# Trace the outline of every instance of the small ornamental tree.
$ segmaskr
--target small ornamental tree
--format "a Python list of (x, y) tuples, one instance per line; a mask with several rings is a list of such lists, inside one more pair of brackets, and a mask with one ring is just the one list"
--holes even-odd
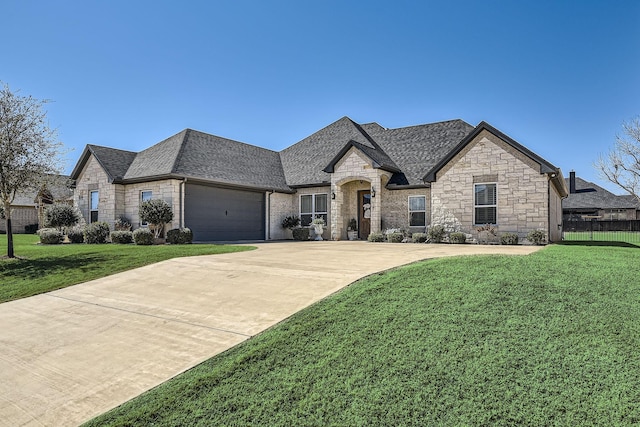
[(154, 231), (155, 238), (159, 238), (162, 234), (165, 224), (172, 221), (173, 217), (173, 213), (170, 205), (163, 200), (157, 199), (153, 199), (142, 202), (139, 212), (140, 221), (150, 224), (150, 228)]
[(78, 211), (75, 207), (65, 203), (56, 203), (47, 207), (45, 212), (46, 218), (46, 226), (61, 229), (77, 225), (80, 220), (80, 215)]

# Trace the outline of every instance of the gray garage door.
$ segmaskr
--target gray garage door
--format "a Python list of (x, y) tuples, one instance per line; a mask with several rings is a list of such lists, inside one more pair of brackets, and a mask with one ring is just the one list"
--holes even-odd
[(187, 184), (185, 191), (185, 225), (192, 230), (196, 241), (253, 240), (263, 240), (265, 236), (265, 208), (264, 193), (222, 188), (193, 184)]

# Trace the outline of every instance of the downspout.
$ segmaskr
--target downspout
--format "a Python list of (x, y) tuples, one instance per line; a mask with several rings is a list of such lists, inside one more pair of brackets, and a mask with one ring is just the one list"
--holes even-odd
[(184, 217), (184, 206), (186, 187), (187, 178), (186, 177), (180, 182), (179, 193), (179, 201), (180, 219), (179, 217), (180, 228), (185, 228)]

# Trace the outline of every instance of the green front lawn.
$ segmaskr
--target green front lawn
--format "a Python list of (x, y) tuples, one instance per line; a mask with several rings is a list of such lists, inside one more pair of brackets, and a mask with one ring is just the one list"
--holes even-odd
[(606, 242), (623, 242), (640, 245), (640, 232), (633, 232), (617, 231), (605, 232), (595, 231), (593, 232), (586, 231), (582, 232), (563, 232), (563, 239), (567, 241), (583, 241)]
[[(99, 245), (78, 244), (52, 245), (38, 245), (39, 239), (37, 235), (14, 234), (14, 244), (16, 259), (0, 259), (0, 303), (26, 297), (61, 288), (172, 258), (199, 255), (216, 254), (248, 250), (253, 248), (244, 246), (208, 245), (169, 245), (147, 246), (107, 244)], [(6, 254), (7, 241), (5, 235), (0, 235), (0, 254)]]
[(430, 260), (371, 276), (318, 303), (252, 339), (208, 361), (87, 424), (96, 426), (175, 425), (310, 426), (489, 425), (638, 425), (640, 419), (640, 248), (612, 246), (553, 245), (527, 257), (483, 256)]

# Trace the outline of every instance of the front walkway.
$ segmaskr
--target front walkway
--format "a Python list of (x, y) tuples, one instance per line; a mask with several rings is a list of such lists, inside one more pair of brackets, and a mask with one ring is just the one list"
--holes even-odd
[(0, 305), (0, 426), (38, 425), (57, 426), (79, 424), (124, 402), (211, 357), (245, 340), (366, 275), (422, 259), (455, 255), (489, 253), (528, 254), (540, 248), (528, 246), (504, 246), (393, 244), (342, 241), (338, 242), (288, 242), (256, 244), (258, 251), (174, 259), (56, 291)]

